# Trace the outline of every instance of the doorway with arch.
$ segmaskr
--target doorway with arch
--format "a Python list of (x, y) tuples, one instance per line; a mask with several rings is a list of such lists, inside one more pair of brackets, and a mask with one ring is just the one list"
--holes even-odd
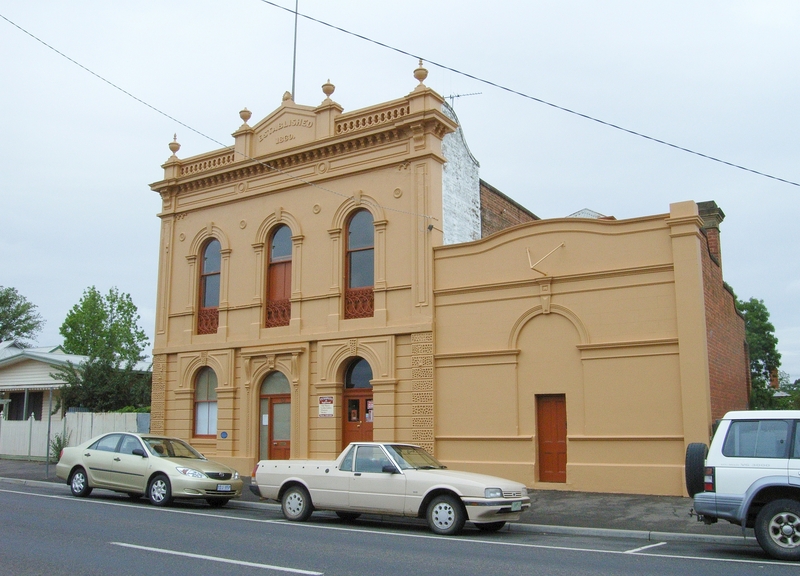
[(345, 371), (343, 398), (343, 426), (342, 443), (344, 447), (353, 442), (373, 441), (373, 388), (371, 382), (373, 375), (369, 364), (364, 358), (354, 358)]

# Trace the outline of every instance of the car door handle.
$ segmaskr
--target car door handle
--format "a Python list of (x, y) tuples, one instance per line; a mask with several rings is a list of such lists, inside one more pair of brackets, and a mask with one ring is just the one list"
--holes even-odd
[(91, 455), (92, 454), (88, 452), (83, 455), (86, 457), (90, 457)]
[(355, 474), (354, 472), (354, 476), (361, 476), (361, 473), (360, 472), (356, 472)]
[(115, 461), (119, 462), (120, 460), (120, 458), (119, 457), (115, 457), (114, 460)]

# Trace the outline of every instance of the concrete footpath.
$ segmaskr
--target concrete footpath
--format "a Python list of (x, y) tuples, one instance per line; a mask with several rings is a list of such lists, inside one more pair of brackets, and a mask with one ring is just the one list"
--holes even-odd
[[(508, 530), (542, 533), (634, 538), (655, 541), (669, 541), (690, 540), (723, 543), (755, 543), (752, 530), (747, 530), (747, 539), (743, 538), (741, 527), (724, 522), (706, 526), (689, 515), (692, 505), (691, 499), (682, 497), (633, 495), (556, 491), (531, 491), (531, 508), (519, 521), (509, 525)], [(0, 458), (0, 489), (11, 485), (44, 482), (64, 484), (55, 475), (55, 464), (49, 464), (49, 470), (45, 463)], [(260, 499), (249, 491), (249, 477), (245, 477), (245, 487), (241, 499), (231, 501), (229, 506), (246, 507), (278, 507), (275, 503)]]

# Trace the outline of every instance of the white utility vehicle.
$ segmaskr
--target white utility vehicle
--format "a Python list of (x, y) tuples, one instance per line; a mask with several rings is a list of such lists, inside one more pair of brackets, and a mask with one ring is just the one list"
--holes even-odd
[(686, 485), (689, 495), (694, 498), (694, 511), (702, 522), (710, 524), (722, 519), (746, 528), (754, 528), (756, 539), (764, 551), (774, 558), (786, 560), (800, 560), (800, 411), (777, 411), (740, 411), (727, 413), (718, 425), (709, 448), (704, 444), (695, 443), (688, 445), (686, 455)]
[(426, 518), (430, 529), (437, 534), (450, 535), (459, 533), (468, 519), (483, 531), (499, 531), (507, 521), (518, 520), (522, 512), (530, 507), (530, 499), (524, 484), (492, 476), (449, 470), (418, 446), (396, 443), (363, 442), (350, 444), (336, 460), (323, 461), (303, 460), (262, 460), (255, 467), (250, 490), (261, 497), (279, 501), (284, 515), (288, 520), (306, 521), (314, 510), (334, 511), (341, 519), (351, 521), (365, 513)]

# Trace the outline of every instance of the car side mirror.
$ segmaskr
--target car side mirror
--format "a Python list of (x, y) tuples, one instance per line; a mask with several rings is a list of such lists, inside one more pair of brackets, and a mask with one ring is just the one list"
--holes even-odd
[(382, 472), (384, 473), (395, 474), (399, 473), (398, 469), (392, 464), (385, 464), (382, 468)]
[(143, 449), (140, 448), (136, 448), (132, 450), (131, 454), (133, 455), (137, 455), (141, 457), (146, 457), (146, 455)]

